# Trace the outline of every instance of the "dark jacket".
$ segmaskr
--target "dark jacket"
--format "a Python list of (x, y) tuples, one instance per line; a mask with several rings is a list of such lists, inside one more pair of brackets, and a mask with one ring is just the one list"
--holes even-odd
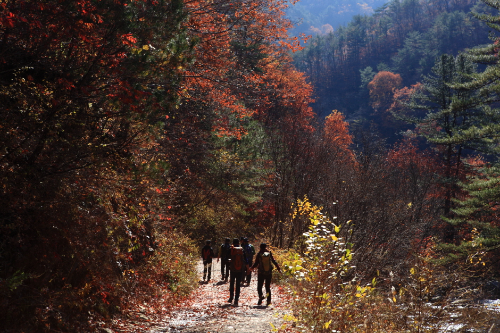
[(242, 246), (244, 250), (246, 255), (249, 262), (250, 264), (253, 260), (253, 256), (256, 254), (254, 246), (251, 244), (244, 244)]
[(216, 257), (211, 246), (207, 245), (206, 245), (202, 248), (201, 253), (201, 254), (203, 261), (210, 262), (212, 262), (212, 258)]
[(222, 261), (225, 262), (229, 259), (230, 259), (230, 249), (231, 245), (228, 243), (223, 243), (220, 248), (220, 250), (219, 255)]

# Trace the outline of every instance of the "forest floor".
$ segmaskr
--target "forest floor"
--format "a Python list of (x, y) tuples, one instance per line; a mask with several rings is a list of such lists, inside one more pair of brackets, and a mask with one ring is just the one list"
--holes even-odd
[(252, 273), (252, 279), (250, 285), (241, 287), (239, 306), (235, 306), (227, 302), (229, 295), (229, 282), (221, 281), (220, 264), (214, 261), (212, 273), (212, 280), (208, 283), (202, 283), (203, 264), (199, 263), (197, 267), (200, 281), (199, 286), (185, 302), (178, 304), (173, 311), (165, 309), (155, 309), (154, 314), (150, 311), (151, 307), (145, 304), (136, 311), (130, 320), (124, 321), (119, 320), (114, 322), (112, 329), (108, 328), (102, 331), (106, 333), (125, 332), (170, 333), (258, 333), (271, 332), (274, 327), (279, 328), (283, 323), (283, 318), (288, 312), (289, 297), (285, 292), (282, 287), (273, 283), (271, 287), (272, 301), (271, 306), (258, 306), (257, 283), (256, 272)]

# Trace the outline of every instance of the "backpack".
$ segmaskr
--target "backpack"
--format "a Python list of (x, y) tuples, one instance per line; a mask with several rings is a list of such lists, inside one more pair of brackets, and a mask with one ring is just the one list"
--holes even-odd
[(249, 260), (255, 255), (255, 251), (254, 247), (250, 244), (248, 244), (244, 246), (244, 248), (246, 255)]
[(261, 253), (260, 258), (260, 263), (259, 268), (260, 272), (266, 274), (270, 274), (272, 271), (271, 254), (271, 253), (266, 251), (266, 252)]
[(207, 247), (204, 247), (203, 250), (202, 255), (203, 253), (203, 259), (205, 260), (209, 260), (211, 257), (211, 248)]
[(236, 272), (242, 272), (246, 270), (246, 264), (244, 258), (243, 248), (241, 247), (235, 247), (231, 248), (231, 271)]

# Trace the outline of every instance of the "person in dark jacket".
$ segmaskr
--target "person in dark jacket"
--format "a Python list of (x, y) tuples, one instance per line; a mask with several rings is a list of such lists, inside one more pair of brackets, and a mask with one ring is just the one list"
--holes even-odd
[[(243, 238), (242, 246), (245, 252), (246, 257), (247, 257), (249, 267), (250, 266), (252, 266), (253, 262), (253, 258), (256, 253), (253, 245), (249, 243), (248, 238), (244, 237), (246, 238)], [(242, 279), (242, 283), (246, 282), (247, 286), (249, 286), (251, 281), (251, 272), (249, 269), (248, 272), (244, 272), (243, 275)]]
[(230, 261), (230, 250), (231, 246), (229, 238), (226, 238), (224, 243), (220, 247), (218, 259), (220, 258), (221, 260), (221, 280), (225, 280), (227, 283), (228, 277), (229, 279)]
[(242, 247), (240, 247), (240, 243), (238, 238), (235, 238), (231, 247), (231, 251), (230, 258), (231, 256), (230, 271), (230, 297), (227, 303), (232, 303), (234, 298), (234, 306), (238, 306), (238, 302), (240, 294), (240, 285), (242, 277), (242, 273), (249, 269), (248, 262), (244, 251)]
[(203, 261), (204, 268), (203, 273), (203, 282), (205, 282), (205, 279), (207, 284), (210, 281), (211, 277), (212, 264), (212, 260), (215, 256), (213, 250), (211, 246), (211, 241), (207, 239), (205, 246), (203, 247), (201, 252)]
[(267, 244), (263, 243), (260, 246), (260, 251), (256, 254), (255, 262), (250, 269), (253, 270), (258, 267), (258, 282), (257, 289), (259, 298), (258, 305), (261, 305), (264, 298), (262, 291), (263, 284), (265, 285), (267, 300), (266, 306), (271, 304), (271, 291), (270, 286), (272, 278), (272, 274), (273, 266), (275, 266), (278, 271), (281, 272), (280, 268), (273, 256), (271, 252), (267, 248)]

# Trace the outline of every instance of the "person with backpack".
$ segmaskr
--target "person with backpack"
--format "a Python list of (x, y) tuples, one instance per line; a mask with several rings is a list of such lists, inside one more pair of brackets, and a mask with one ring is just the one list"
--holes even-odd
[(221, 260), (221, 280), (227, 281), (229, 277), (230, 263), (230, 250), (231, 246), (229, 238), (226, 238), (224, 243), (220, 247), (218, 259), (220, 258)]
[(264, 298), (265, 298), (262, 293), (262, 288), (265, 283), (265, 285), (267, 300), (266, 306), (271, 305), (271, 291), (270, 286), (272, 277), (273, 264), (280, 273), (281, 269), (275, 260), (271, 252), (267, 248), (267, 244), (263, 242), (260, 246), (260, 250), (256, 256), (255, 262), (250, 269), (253, 270), (258, 266), (258, 282), (257, 289), (259, 298), (258, 305), (261, 305)]
[(230, 297), (227, 303), (232, 303), (234, 298), (234, 306), (238, 306), (238, 302), (240, 294), (240, 285), (243, 273), (247, 271), (249, 266), (245, 253), (242, 247), (240, 247), (240, 243), (238, 238), (234, 238), (230, 251), (230, 260), (231, 258), (230, 267)]
[(202, 249), (202, 256), (204, 268), (203, 273), (203, 282), (205, 282), (205, 279), (207, 284), (210, 281), (211, 277), (212, 264), (212, 260), (215, 256), (213, 250), (211, 246), (211, 241), (207, 240), (205, 245)]
[[(249, 266), (252, 266), (253, 262), (253, 258), (256, 253), (253, 245), (249, 243), (248, 238), (244, 237), (246, 238), (243, 238), (242, 246), (245, 252), (245, 254), (247, 258)], [(251, 281), (251, 271), (249, 270), (248, 272), (244, 272), (244, 274), (242, 278), (242, 282), (245, 283), (246, 281), (247, 286), (249, 286)]]

